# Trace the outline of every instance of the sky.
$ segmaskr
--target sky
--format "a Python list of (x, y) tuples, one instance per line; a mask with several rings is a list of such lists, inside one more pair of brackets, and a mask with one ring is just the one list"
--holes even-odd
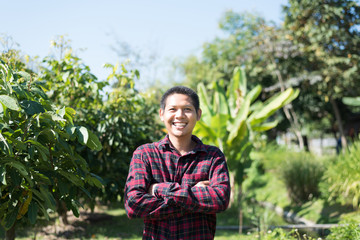
[(156, 80), (166, 82), (169, 77), (169, 71), (173, 59), (183, 59), (192, 54), (198, 55), (201, 51), (203, 43), (211, 41), (222, 34), (218, 27), (218, 23), (225, 11), (246, 12), (256, 13), (268, 20), (279, 23), (283, 21), (281, 6), (287, 4), (287, 0), (183, 0), (179, 1), (169, 0), (97, 0), (64, 0), (60, 1), (48, 0), (37, 0), (33, 1), (25, 0), (1, 0), (1, 11), (0, 34), (11, 37), (18, 44), (15, 48), (20, 49), (22, 53), (43, 58), (51, 53), (50, 42), (60, 35), (66, 36), (75, 52), (99, 79), (104, 80), (109, 73), (108, 69), (103, 68), (104, 63), (113, 63), (125, 61), (113, 49), (121, 50), (118, 43), (126, 43), (133, 51), (138, 53), (145, 66), (139, 67), (141, 78), (135, 83), (138, 88), (149, 86)]

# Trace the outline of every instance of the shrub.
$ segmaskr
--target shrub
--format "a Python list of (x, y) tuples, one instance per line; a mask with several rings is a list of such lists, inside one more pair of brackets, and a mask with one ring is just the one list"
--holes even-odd
[(281, 175), (285, 183), (290, 198), (292, 202), (296, 204), (300, 204), (312, 199), (314, 197), (319, 196), (319, 182), (320, 182), (324, 172), (323, 164), (312, 155), (308, 153), (302, 152), (297, 153), (292, 153), (290, 158), (286, 160), (280, 169)]
[(339, 240), (337, 239), (346, 240), (360, 239), (360, 228), (359, 223), (353, 222), (347, 222), (349, 223), (344, 222), (344, 223), (337, 227), (332, 228), (331, 231), (330, 235), (329, 235), (325, 238), (328, 240)]
[(325, 184), (329, 186), (328, 192), (329, 190), (330, 199), (338, 200), (344, 204), (352, 204), (354, 208), (360, 208), (360, 141), (358, 141), (353, 144), (345, 154), (341, 155), (332, 163), (329, 166), (324, 174)]

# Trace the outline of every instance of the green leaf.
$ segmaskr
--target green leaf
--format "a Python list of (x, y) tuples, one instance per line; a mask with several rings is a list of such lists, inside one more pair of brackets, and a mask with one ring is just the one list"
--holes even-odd
[(72, 199), (71, 202), (71, 209), (74, 215), (74, 216), (78, 217), (80, 216), (79, 209), (77, 202), (76, 203), (74, 199)]
[(35, 145), (33, 146), (37, 149), (44, 160), (47, 160), (47, 156), (49, 156), (49, 152), (48, 148), (47, 148), (40, 143), (36, 141), (32, 140), (27, 140), (26, 143), (31, 143), (29, 144)]
[(87, 128), (82, 126), (78, 127), (77, 128), (77, 134), (79, 142), (83, 145), (87, 145), (86, 144), (89, 138), (89, 132)]
[(267, 104), (260, 110), (251, 114), (249, 118), (249, 122), (253, 125), (260, 123), (269, 117), (273, 114), (280, 108), (281, 108), (286, 101), (292, 96), (293, 92), (294, 92), (292, 88), (290, 88), (285, 91), (279, 94), (274, 97), (269, 101), (267, 101)]
[(11, 140), (13, 144), (16, 149), (25, 151), (27, 150), (27, 146), (24, 142), (16, 140), (17, 139), (13, 139)]
[(59, 174), (60, 174), (66, 178), (67, 179), (74, 184), (74, 185), (83, 187), (84, 185), (84, 184), (83, 180), (75, 175), (74, 173), (66, 172), (62, 170), (58, 170)]
[(69, 192), (69, 184), (66, 183), (59, 178), (58, 179), (58, 184), (57, 184), (59, 191), (61, 195), (62, 196), (66, 196)]
[(84, 188), (82, 187), (79, 188), (91, 199), (92, 198), (90, 192)]
[(228, 131), (230, 132), (228, 137), (227, 142), (229, 144), (233, 143), (232, 142), (238, 135), (242, 125), (245, 124), (249, 111), (250, 105), (250, 100), (247, 98), (245, 98), (245, 100), (240, 109), (235, 119), (234, 119), (232, 124), (228, 124)]
[(47, 188), (45, 186), (41, 186), (40, 188), (40, 192), (43, 197), (44, 201), (45, 201), (45, 205), (49, 208), (55, 211), (56, 209), (56, 202), (54, 198)]
[(34, 94), (39, 96), (43, 99), (48, 99), (48, 97), (44, 91), (40, 88), (33, 86), (31, 86), (31, 92), (35, 93)]
[(31, 202), (28, 209), (27, 215), (29, 220), (31, 224), (35, 224), (36, 222), (38, 211), (38, 205), (35, 201), (31, 201)]
[(214, 103), (213, 109), (219, 114), (228, 115), (229, 113), (229, 109), (227, 101), (225, 94), (225, 90), (216, 83), (215, 84)]
[(342, 100), (343, 103), (350, 106), (360, 106), (360, 97), (343, 97)]
[(43, 130), (39, 133), (37, 140), (42, 143), (46, 144), (50, 143), (52, 144), (56, 143), (58, 137), (56, 132), (53, 129), (47, 128)]
[(240, 96), (245, 96), (247, 93), (247, 81), (244, 68), (237, 67), (234, 69), (233, 80), (238, 83), (236, 83), (241, 92)]
[(34, 184), (31, 178), (28, 176), (29, 174), (25, 166), (20, 162), (18, 162), (14, 160), (9, 160), (11, 161), (6, 160), (4, 161), (0, 161), (6, 165), (16, 169), (27, 181), (30, 185), (32, 188), (34, 185)]
[(44, 113), (45, 111), (45, 110), (41, 104), (37, 102), (28, 100), (24, 100), (20, 102), (20, 104), (25, 111), (27, 115), (32, 115), (40, 113)]
[(17, 96), (17, 99), (24, 99), (29, 98), (29, 93), (25, 90), (24, 90), (22, 86), (17, 84), (14, 84), (12, 87), (15, 92)]
[(11, 228), (14, 224), (16, 220), (16, 218), (18, 214), (18, 210), (19, 210), (17, 206), (16, 208), (14, 208), (11, 212), (6, 214), (6, 216), (4, 220), (4, 226), (5, 230), (7, 230)]
[(15, 75), (20, 75), (18, 76), (23, 77), (25, 81), (30, 81), (31, 79), (31, 75), (28, 73), (24, 71), (18, 71), (20, 72), (16, 72)]
[(57, 114), (59, 114), (63, 119), (64, 117), (66, 112), (66, 108), (64, 107), (62, 108), (58, 110), (57, 109)]
[(287, 105), (288, 104), (298, 97), (300, 92), (300, 91), (299, 89), (295, 89), (293, 93), (283, 104), (283, 106)]
[(54, 122), (63, 121), (67, 121), (59, 115), (54, 112), (50, 111), (46, 112), (45, 114), (49, 115)]
[(2, 185), (7, 185), (6, 180), (6, 176), (5, 178), (6, 172), (6, 168), (2, 166), (0, 166), (0, 183), (4, 184)]
[(100, 151), (102, 149), (102, 145), (99, 139), (93, 132), (89, 131), (88, 130), (89, 136), (86, 146), (93, 150), (98, 151)]
[(0, 95), (0, 101), (3, 105), (12, 110), (19, 111), (22, 109), (20, 108), (16, 98), (6, 95)]
[(278, 122), (277, 119), (276, 121), (264, 123), (260, 125), (253, 126), (252, 129), (254, 131), (261, 132), (269, 130), (277, 126)]
[(211, 107), (210, 102), (207, 95), (206, 89), (203, 83), (199, 83), (197, 89), (198, 87), (198, 93), (202, 111), (202, 117), (203, 121), (207, 122), (210, 121), (211, 117), (213, 114)]
[(105, 183), (103, 179), (99, 176), (93, 173), (90, 173), (92, 181), (95, 185), (96, 187), (101, 188), (104, 184), (105, 186)]
[(260, 94), (262, 90), (262, 89), (261, 85), (258, 85), (252, 89), (247, 95), (246, 97), (249, 98), (251, 104), (252, 103), (257, 99), (257, 98)]
[(21, 175), (26, 176), (28, 175), (28, 173), (25, 167), (22, 163), (18, 162), (17, 163), (14, 159), (14, 161), (1, 161), (3, 164), (4, 162), (4, 164), (17, 169)]
[(210, 123), (210, 127), (211, 125), (213, 129), (219, 142), (222, 141), (227, 134), (227, 132), (226, 130), (229, 117), (229, 115), (227, 114), (219, 114), (212, 116)]
[(218, 145), (216, 144), (217, 140), (216, 134), (211, 127), (209, 127), (203, 120), (199, 120), (195, 126), (194, 131), (195, 134), (200, 137), (206, 139), (207, 144)]
[(7, 141), (1, 133), (0, 131), (0, 146), (2, 151), (8, 156), (13, 156), (13, 151), (12, 147)]

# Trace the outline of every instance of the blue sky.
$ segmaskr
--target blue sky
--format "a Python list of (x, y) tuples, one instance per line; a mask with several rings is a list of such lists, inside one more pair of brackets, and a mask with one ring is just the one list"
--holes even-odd
[(110, 63), (115, 64), (120, 59), (110, 46), (116, 46), (116, 41), (126, 42), (146, 60), (152, 52), (156, 57), (155, 63), (149, 65), (149, 69), (140, 69), (141, 77), (137, 84), (145, 86), (155, 79), (166, 81), (166, 73), (173, 58), (182, 59), (191, 54), (199, 53), (204, 42), (213, 40), (217, 36), (221, 36), (221, 32), (218, 28), (218, 23), (223, 13), (227, 10), (232, 10), (236, 12), (255, 12), (267, 19), (278, 23), (282, 22), (281, 5), (287, 4), (287, 0), (183, 0), (179, 1), (165, 0), (134, 0), (130, 1), (120, 0), (103, 0), (99, 1), (91, 0), (64, 0), (60, 1), (40, 0), (33, 1), (25, 0), (13, 0), (9, 1), (2, 1), (1, 8), (0, 34), (5, 34), (12, 37), (24, 54), (43, 57), (50, 53), (50, 42), (58, 35), (65, 35), (71, 40), (71, 44), (74, 49), (83, 49), (76, 52), (99, 79), (104, 79), (109, 71), (102, 68), (103, 63)]

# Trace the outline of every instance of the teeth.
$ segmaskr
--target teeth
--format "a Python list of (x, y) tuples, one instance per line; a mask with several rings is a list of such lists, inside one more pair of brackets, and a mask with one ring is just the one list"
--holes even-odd
[(182, 127), (186, 126), (186, 123), (172, 123), (176, 126), (178, 126)]

